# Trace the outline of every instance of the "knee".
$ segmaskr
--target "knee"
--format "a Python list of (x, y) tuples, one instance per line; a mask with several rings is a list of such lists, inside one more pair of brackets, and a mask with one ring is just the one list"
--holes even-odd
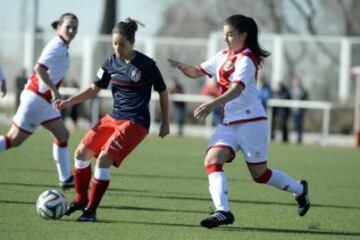
[(260, 174), (256, 175), (252, 174), (252, 177), (254, 181), (258, 183), (263, 184), (267, 183), (270, 179), (272, 175), (272, 171), (271, 170), (267, 168), (265, 171)]
[(56, 135), (56, 137), (55, 142), (57, 142), (61, 144), (63, 144), (67, 143), (68, 140), (70, 136), (69, 132), (66, 128), (65, 130), (61, 131), (61, 133)]
[(86, 149), (82, 147), (78, 147), (76, 150), (74, 155), (75, 159), (78, 159), (85, 160), (87, 156)]

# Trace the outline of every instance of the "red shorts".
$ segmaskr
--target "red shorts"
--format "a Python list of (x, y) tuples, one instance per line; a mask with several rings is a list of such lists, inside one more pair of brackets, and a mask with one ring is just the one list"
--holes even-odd
[(137, 145), (143, 140), (148, 133), (148, 129), (137, 123), (132, 122), (129, 120), (115, 120), (110, 115), (106, 115), (89, 131), (86, 134), (80, 142), (94, 152), (96, 157), (103, 151), (107, 152), (115, 167), (119, 167), (121, 163), (126, 157), (130, 153), (134, 150)]

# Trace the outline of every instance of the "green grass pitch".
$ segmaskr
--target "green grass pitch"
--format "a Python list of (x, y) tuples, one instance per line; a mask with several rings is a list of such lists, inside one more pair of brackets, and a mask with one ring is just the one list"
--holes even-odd
[[(56, 221), (40, 219), (35, 210), (35, 201), (40, 193), (51, 188), (57, 189), (57, 175), (51, 153), (52, 140), (47, 132), (40, 130), (19, 148), (0, 153), (0, 239), (54, 239), (85, 239), (107, 240), (114, 239), (248, 239), (287, 239), (360, 239), (360, 154), (359, 149), (311, 146), (271, 144), (269, 166), (283, 171), (296, 178), (307, 178), (309, 185), (312, 207), (307, 215), (302, 218), (297, 215), (295, 203), (292, 195), (269, 186), (260, 185), (253, 182), (239, 153), (232, 164), (227, 164), (224, 168), (229, 181), (229, 190), (230, 206), (236, 218), (235, 224), (210, 230), (199, 227), (199, 221), (213, 210), (209, 195), (207, 178), (203, 166), (203, 157), (207, 142), (203, 139), (169, 137), (164, 139), (150, 136), (127, 158), (119, 169), (113, 168), (110, 186), (97, 213), (98, 223), (79, 223), (75, 221), (79, 213)], [(69, 145), (72, 154), (84, 132), (72, 133)], [(68, 201), (72, 200), (74, 191), (64, 192)], [(4, 133), (7, 128), (1, 127), (0, 132)]]

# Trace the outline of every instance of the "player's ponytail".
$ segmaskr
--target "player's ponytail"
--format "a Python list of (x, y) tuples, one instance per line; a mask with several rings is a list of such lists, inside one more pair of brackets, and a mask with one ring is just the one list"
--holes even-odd
[(77, 16), (75, 14), (67, 12), (67, 13), (62, 14), (59, 19), (51, 23), (51, 27), (55, 30), (57, 29), (58, 25), (61, 25), (66, 17), (68, 17), (77, 21), (78, 24), (79, 22)]
[(134, 43), (135, 41), (135, 33), (137, 30), (139, 25), (143, 27), (145, 27), (146, 26), (142, 23), (136, 20), (130, 18), (126, 18), (125, 20), (120, 22), (115, 25), (112, 31), (112, 34), (119, 34), (127, 38), (129, 42)]
[(253, 18), (244, 16), (245, 15), (234, 15), (229, 17), (225, 20), (225, 24), (234, 27), (239, 33), (243, 33), (245, 32), (247, 33), (247, 37), (245, 41), (245, 45), (257, 56), (259, 61), (262, 62), (264, 58), (269, 56), (270, 54), (269, 52), (261, 47), (258, 41), (258, 28), (256, 23)]

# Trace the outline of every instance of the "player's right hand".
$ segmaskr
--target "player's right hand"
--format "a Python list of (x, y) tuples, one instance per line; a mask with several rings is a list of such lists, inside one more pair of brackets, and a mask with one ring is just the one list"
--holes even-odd
[(52, 104), (54, 108), (58, 111), (59, 111), (65, 108), (64, 100), (60, 99), (55, 99), (57, 100), (54, 100)]
[(168, 63), (169, 61), (170, 66), (174, 68), (178, 68), (181, 63), (175, 60), (171, 59), (167, 59)]

